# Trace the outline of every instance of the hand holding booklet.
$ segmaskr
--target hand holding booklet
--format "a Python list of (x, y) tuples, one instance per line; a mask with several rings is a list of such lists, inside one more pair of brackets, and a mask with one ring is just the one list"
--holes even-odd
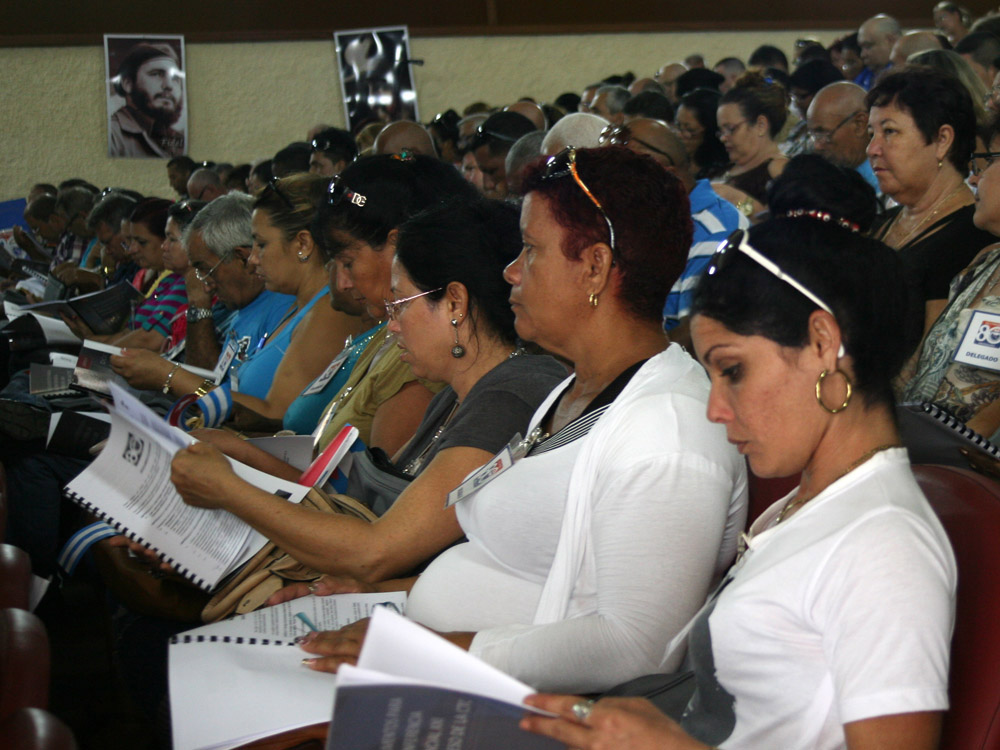
[(374, 594), (346, 594), (321, 597), (308, 596), (188, 631), (173, 638), (169, 650), (169, 681), (174, 750), (188, 750), (233, 747), (256, 739), (329, 720), (336, 677), (302, 667), (303, 652), (293, 644), (293, 639), (315, 629), (335, 630), (371, 615), (378, 604), (400, 611), (405, 607), (405, 591)]
[[(251, 558), (267, 542), (264, 537), (236, 516), (224, 510), (198, 508), (185, 504), (170, 480), (171, 462), (176, 451), (196, 442), (189, 434), (170, 426), (133, 396), (112, 383), (111, 433), (106, 446), (90, 466), (66, 487), (66, 496), (92, 511), (127, 536), (152, 548), (189, 580), (208, 591), (213, 590), (221, 580)], [(257, 487), (293, 502), (300, 502), (308, 491), (307, 487), (272, 476), (231, 460), (235, 474)]]

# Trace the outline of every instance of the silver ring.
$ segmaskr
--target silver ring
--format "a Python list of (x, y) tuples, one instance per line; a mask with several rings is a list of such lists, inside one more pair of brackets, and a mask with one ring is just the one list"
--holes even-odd
[(573, 714), (577, 721), (585, 724), (592, 711), (595, 701), (591, 700), (581, 700), (573, 705), (571, 708)]

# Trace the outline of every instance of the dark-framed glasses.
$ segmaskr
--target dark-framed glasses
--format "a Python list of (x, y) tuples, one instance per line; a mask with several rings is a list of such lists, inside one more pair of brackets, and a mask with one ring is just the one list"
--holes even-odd
[(616, 252), (615, 231), (612, 223), (601, 203), (593, 194), (580, 177), (576, 165), (576, 148), (568, 147), (559, 153), (550, 157), (546, 162), (542, 179), (546, 181), (567, 176), (571, 176), (577, 184), (597, 209), (607, 225), (609, 233), (609, 245), (613, 253)]
[[(974, 175), (980, 175), (997, 160), (1000, 159), (1000, 152), (991, 151), (985, 152), (975, 152), (971, 155), (971, 159), (969, 164), (970, 172)], [(985, 162), (984, 166), (980, 167), (980, 162)]]
[(327, 191), (327, 204), (332, 207), (339, 205), (346, 200), (348, 202), (359, 207), (364, 207), (367, 201), (367, 197), (350, 189), (339, 175), (332, 178)]
[(393, 300), (383, 300), (388, 319), (393, 321), (397, 320), (409, 303), (419, 298), (442, 290), (443, 286), (407, 297)]
[(670, 166), (676, 166), (675, 162), (670, 154), (644, 140), (635, 137), (630, 128), (626, 125), (621, 125), (609, 124), (602, 132), (599, 137), (599, 142), (602, 146), (610, 144), (624, 146), (626, 146), (633, 141), (641, 145), (645, 148), (664, 157), (670, 162)]
[[(724, 270), (727, 266), (738, 253), (743, 253), (774, 276), (791, 286), (830, 315), (836, 320), (836, 316), (830, 306), (796, 279), (782, 270), (778, 264), (765, 256), (749, 244), (746, 232), (742, 230), (736, 230), (716, 249), (704, 271), (706, 276), (713, 276)], [(844, 357), (844, 348), (842, 343), (837, 357)]]
[(852, 113), (843, 119), (830, 131), (808, 131), (808, 136), (813, 145), (818, 144), (829, 145), (837, 132), (845, 125), (860, 113), (860, 110)]

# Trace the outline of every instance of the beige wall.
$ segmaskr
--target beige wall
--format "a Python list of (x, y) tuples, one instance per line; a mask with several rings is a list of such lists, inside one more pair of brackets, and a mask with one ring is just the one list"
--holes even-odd
[[(771, 43), (790, 53), (795, 39), (814, 35), (826, 44), (839, 34), (801, 32), (746, 32), (413, 38), (411, 55), (426, 62), (415, 70), (421, 116), (426, 121), (439, 111), (481, 99), (493, 104), (507, 103), (525, 94), (546, 101), (614, 72), (634, 71), (638, 76), (650, 75), (663, 63), (695, 51), (703, 53), (709, 64), (726, 55), (745, 57), (759, 44)], [(171, 198), (163, 160), (108, 159), (105, 103), (102, 96), (103, 50), (99, 47), (62, 48), (2, 48), (0, 52), (0, 201), (24, 196), (34, 181), (56, 182), (71, 176), (81, 176), (100, 186), (123, 186)], [(344, 125), (333, 40), (328, 41), (187, 45), (187, 58), (190, 155), (194, 158), (240, 162), (271, 155), (286, 143), (303, 138), (309, 127), (320, 122)]]

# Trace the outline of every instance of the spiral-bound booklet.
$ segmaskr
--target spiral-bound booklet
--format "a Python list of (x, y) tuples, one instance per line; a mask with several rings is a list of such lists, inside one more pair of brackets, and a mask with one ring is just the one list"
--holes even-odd
[[(134, 397), (112, 383), (111, 432), (106, 446), (88, 468), (67, 485), (64, 491), (69, 498), (91, 511), (132, 539), (148, 546), (195, 584), (208, 591), (213, 590), (223, 578), (251, 558), (266, 542), (265, 537), (234, 515), (224, 510), (198, 508), (185, 504), (170, 480), (170, 465), (175, 452), (196, 441), (190, 435), (169, 425)], [(272, 476), (230, 459), (236, 474), (258, 488), (293, 502), (300, 502), (308, 491), (307, 487)]]
[[(406, 592), (390, 592), (304, 597), (181, 633), (171, 639), (169, 650), (169, 681), (174, 750), (230, 747), (297, 728), (329, 721), (336, 676), (305, 669), (300, 662), (307, 654), (292, 646), (293, 639), (312, 630), (335, 630), (369, 616), (377, 605), (400, 611), (405, 607)], [(221, 690), (222, 684), (231, 685), (231, 689)]]
[(912, 464), (938, 464), (969, 468), (969, 459), (960, 451), (979, 452), (995, 460), (1000, 460), (1000, 447), (970, 428), (943, 408), (929, 402), (909, 402), (898, 404), (896, 410), (900, 433), (904, 445), (907, 449)]

